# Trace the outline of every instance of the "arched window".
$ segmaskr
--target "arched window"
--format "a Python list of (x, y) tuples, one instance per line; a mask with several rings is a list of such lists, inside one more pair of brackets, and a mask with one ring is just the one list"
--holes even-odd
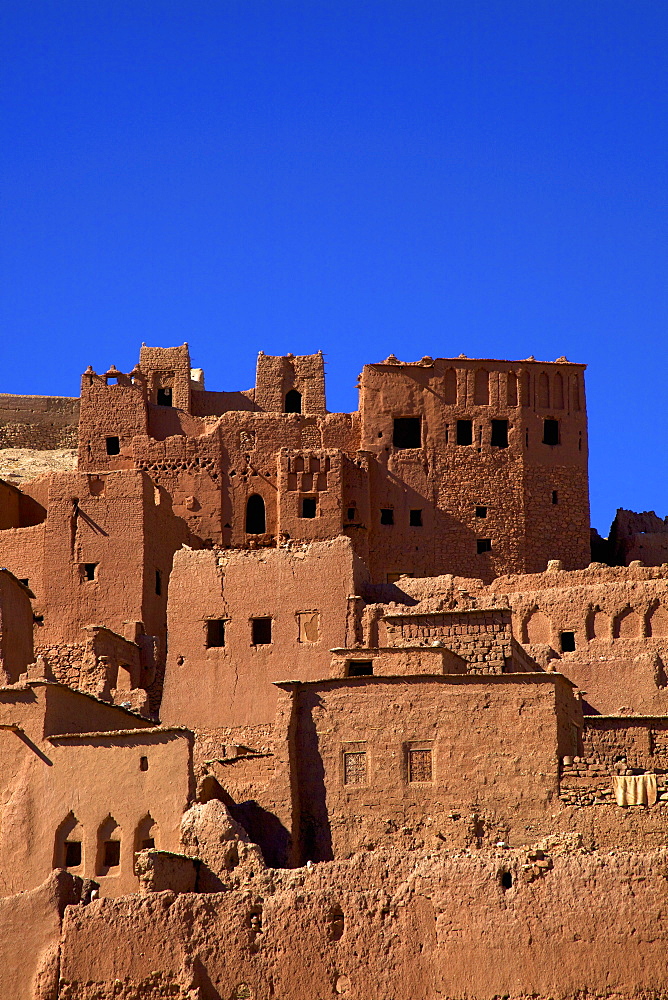
[(263, 534), (266, 530), (266, 523), (265, 504), (263, 498), (257, 494), (253, 494), (248, 498), (246, 510), (246, 533), (255, 534)]
[(55, 841), (53, 867), (57, 868), (80, 869), (83, 859), (82, 849), (83, 831), (75, 815), (71, 811), (57, 829)]
[(121, 832), (120, 828), (112, 816), (108, 816), (98, 829), (98, 835), (96, 869), (96, 874), (102, 876), (110, 874), (114, 875), (119, 873), (121, 858)]
[(152, 849), (158, 846), (159, 837), (157, 825), (149, 813), (139, 823), (135, 831), (135, 853), (143, 850)]
[(291, 389), (286, 393), (285, 400), (285, 413), (295, 413), (300, 414), (302, 411), (302, 396), (300, 392), (295, 389)]

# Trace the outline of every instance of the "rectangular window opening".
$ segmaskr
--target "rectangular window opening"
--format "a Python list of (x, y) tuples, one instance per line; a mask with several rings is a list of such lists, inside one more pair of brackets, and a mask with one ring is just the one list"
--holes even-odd
[(492, 548), (492, 544), (491, 539), (485, 538), (479, 538), (476, 542), (477, 553), (480, 554), (490, 552)]
[(471, 420), (458, 420), (457, 422), (456, 437), (457, 445), (471, 445), (473, 441), (473, 426)]
[(317, 513), (317, 497), (303, 497), (301, 503), (301, 518), (315, 518)]
[(554, 490), (551, 495), (551, 501), (553, 505), (557, 505), (558, 503), (558, 491)]
[(486, 506), (476, 506), (475, 511), (475, 516), (478, 518), (486, 518), (488, 510)]
[(394, 419), (393, 436), (393, 445), (397, 448), (405, 449), (412, 448), (420, 448), (422, 444), (421, 437), (421, 417), (403, 417)]
[(366, 751), (344, 752), (344, 784), (349, 785), (362, 785), (366, 783), (367, 774)]
[(560, 636), (561, 652), (572, 652), (576, 650), (575, 635), (574, 631), (561, 631)]
[(217, 648), (225, 646), (225, 629), (226, 619), (212, 619), (206, 621), (206, 648)]
[(92, 581), (96, 580), (97, 576), (97, 563), (83, 563), (83, 572), (84, 578), (88, 581)]
[(369, 676), (373, 675), (373, 660), (361, 660), (357, 661), (349, 661), (347, 673), (349, 677), (365, 676)]
[(508, 447), (508, 421), (504, 419), (495, 419), (491, 421), (491, 445), (495, 447), (505, 448)]
[(104, 842), (103, 848), (103, 865), (107, 868), (118, 867), (120, 863), (120, 852), (121, 844), (119, 840), (110, 840)]
[(120, 455), (120, 440), (118, 436), (110, 436), (106, 438), (106, 451), (107, 455)]
[(431, 749), (410, 749), (408, 752), (408, 777), (410, 782), (432, 782), (432, 753)]
[(157, 404), (160, 406), (170, 407), (173, 405), (172, 400), (172, 387), (164, 387), (162, 388), (158, 388), (157, 395)]
[(162, 593), (162, 575), (160, 570), (155, 570), (155, 592), (159, 597)]
[(356, 518), (356, 507), (347, 507), (347, 521), (354, 521)]
[(155, 849), (155, 838), (146, 838), (141, 841), (141, 849), (144, 850)]
[(261, 645), (267, 645), (272, 643), (272, 619), (269, 617), (259, 617), (251, 619), (252, 641), (252, 645), (256, 646)]
[(78, 867), (81, 865), (82, 857), (82, 846), (80, 841), (65, 841), (65, 867), (68, 868)]
[(393, 508), (381, 508), (380, 513), (380, 521), (381, 525), (394, 525), (394, 512)]
[(422, 513), (422, 509), (411, 509), (409, 513), (409, 525), (415, 527), (423, 527)]
[(545, 419), (543, 422), (543, 443), (552, 446), (560, 445), (559, 421), (555, 419)]

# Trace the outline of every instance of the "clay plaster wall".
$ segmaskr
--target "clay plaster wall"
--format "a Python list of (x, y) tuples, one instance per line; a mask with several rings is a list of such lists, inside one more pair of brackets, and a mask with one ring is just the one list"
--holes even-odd
[[(488, 1000), (492, 996), (560, 998), (587, 993), (589, 997), (660, 1000), (668, 991), (666, 973), (665, 850), (636, 854), (604, 855), (548, 849), (539, 877), (528, 851), (481, 851), (452, 857), (438, 851), (362, 854), (347, 863), (324, 865), (285, 874), (270, 872), (251, 887), (214, 896), (161, 894), (68, 908), (64, 925), (60, 996), (69, 1000), (155, 1000), (167, 996), (208, 999), (237, 997), (256, 1000), (271, 995), (299, 1000), (344, 995), (380, 1000), (433, 1000), (445, 996)], [(336, 906), (344, 916), (343, 936), (333, 941), (331, 915)], [(253, 935), (249, 923), (252, 906), (262, 909), (262, 933)], [(500, 879), (508, 871), (514, 884), (505, 890)]]
[[(413, 678), (359, 678), (290, 686), (295, 706), (284, 722), (287, 726), (284, 739), (290, 746), (289, 768), (298, 789), (291, 820), (296, 859), (326, 860), (348, 856), (363, 847), (401, 839), (401, 828), (408, 827), (426, 837), (448, 830), (450, 813), (493, 813), (496, 823), (480, 834), (488, 842), (511, 830), (514, 842), (525, 835), (524, 824), (549, 812), (558, 790), (558, 756), (577, 752), (580, 709), (565, 679), (552, 675), (513, 675), (491, 678), (453, 676)], [(285, 798), (289, 796), (290, 782), (284, 778)]]
[[(192, 729), (270, 724), (275, 716), (276, 694), (271, 682), (291, 678), (307, 680), (330, 675), (332, 648), (346, 645), (347, 595), (356, 593), (364, 582), (365, 570), (353, 552), (348, 539), (339, 538), (329, 542), (314, 543), (304, 548), (233, 552), (183, 549), (176, 553), (171, 581), (168, 617), (170, 638), (161, 718), (170, 725), (175, 718)], [(271, 619), (270, 643), (253, 644), (253, 618)], [(224, 646), (207, 646), (207, 621), (224, 621)]]
[[(178, 849), (180, 820), (192, 794), (191, 737), (185, 730), (153, 729), (135, 716), (52, 684), (0, 690), (0, 715), (4, 728), (0, 729), (0, 802), (0, 867), (3, 895), (37, 887), (55, 867), (65, 867), (65, 839), (81, 842), (82, 862), (71, 868), (72, 873), (99, 881), (102, 895), (117, 895), (138, 889), (133, 867), (138, 838), (155, 836), (157, 846), (173, 850)], [(103, 865), (102, 842), (120, 838), (120, 865), (107, 870)], [(107, 733), (93, 729), (103, 725)]]
[(0, 674), (3, 683), (13, 683), (33, 660), (33, 614), (29, 590), (22, 584), (7, 569), (0, 569)]

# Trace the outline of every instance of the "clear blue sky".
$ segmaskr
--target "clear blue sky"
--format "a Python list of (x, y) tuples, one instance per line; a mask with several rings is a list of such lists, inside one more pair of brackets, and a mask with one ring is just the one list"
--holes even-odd
[(355, 379), (363, 364), (395, 353), (401, 360), (456, 355), (575, 360), (588, 363), (592, 522), (605, 533), (617, 506), (668, 514), (666, 487), (668, 460), (668, 4), (660, 0), (312, 0), (147, 2), (143, 0), (6, 0), (0, 7), (0, 391), (75, 395), (85, 366), (132, 368), (141, 342), (164, 346), (189, 341), (194, 363), (205, 368), (209, 389), (246, 388), (253, 384), (256, 353), (327, 353), (329, 409), (356, 408)]

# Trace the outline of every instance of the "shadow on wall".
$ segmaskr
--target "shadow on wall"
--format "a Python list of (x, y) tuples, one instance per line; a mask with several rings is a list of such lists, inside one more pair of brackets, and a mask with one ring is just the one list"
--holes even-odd
[(324, 765), (319, 751), (319, 740), (312, 709), (321, 706), (321, 697), (315, 693), (304, 692), (300, 703), (296, 745), (296, 763), (298, 779), (300, 810), (299, 815), (299, 829), (298, 864), (303, 864), (307, 861), (333, 861), (333, 854), (330, 822), (327, 808)]
[(266, 865), (273, 868), (289, 867), (291, 844), (291, 837), (289, 832), (275, 815), (266, 810), (253, 800), (236, 804), (232, 800), (224, 801), (232, 817), (245, 829), (251, 841), (259, 846), (262, 852)]

